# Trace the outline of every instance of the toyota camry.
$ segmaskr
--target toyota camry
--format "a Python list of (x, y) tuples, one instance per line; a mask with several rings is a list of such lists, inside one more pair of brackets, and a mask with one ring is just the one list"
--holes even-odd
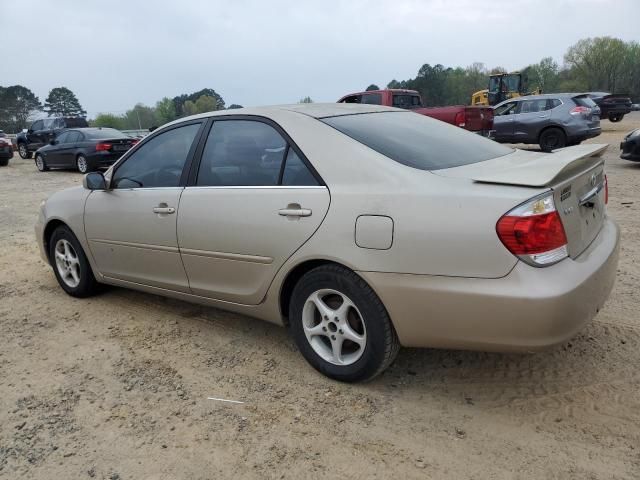
[(619, 245), (619, 227), (606, 215), (607, 183), (602, 155), (607, 145), (584, 145), (564, 148), (549, 154), (516, 150), (414, 112), (372, 105), (338, 104), (311, 104), (218, 111), (181, 119), (156, 130), (120, 158), (106, 173), (89, 172), (80, 186), (53, 194), (41, 207), (35, 231), (44, 261), (51, 265), (62, 290), (75, 297), (88, 297), (105, 283), (239, 312), (288, 327), (302, 355), (315, 369), (336, 380), (353, 381), (371, 379), (391, 364), (400, 346), (530, 352), (565, 341), (596, 315), (610, 293), (615, 277)]

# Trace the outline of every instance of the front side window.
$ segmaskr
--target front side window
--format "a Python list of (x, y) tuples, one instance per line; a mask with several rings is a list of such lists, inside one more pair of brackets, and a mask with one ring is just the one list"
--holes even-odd
[(64, 144), (69, 142), (69, 132), (63, 132), (56, 138), (56, 142), (59, 144)]
[(163, 187), (178, 187), (183, 169), (197, 133), (201, 126), (201, 122), (175, 128), (159, 134), (150, 139), (133, 152), (114, 173), (111, 184), (113, 188), (140, 188)]
[(513, 152), (514, 150), (481, 136), (427, 117), (408, 112), (384, 112), (341, 116), (325, 118), (322, 121), (355, 140), (399, 163), (422, 170), (437, 170), (471, 164), (506, 155)]
[(516, 109), (518, 102), (509, 102), (502, 105), (496, 107), (494, 111), (494, 115), (497, 116), (512, 114), (516, 113)]
[(43, 129), (43, 121), (41, 120), (37, 120), (39, 121), (34, 122), (31, 128), (32, 131), (38, 131)]
[(278, 184), (281, 167), (287, 148), (287, 144), (283, 137), (272, 127), (263, 122), (247, 120), (226, 120), (215, 122), (208, 136), (201, 160), (196, 183), (199, 186), (274, 186)]

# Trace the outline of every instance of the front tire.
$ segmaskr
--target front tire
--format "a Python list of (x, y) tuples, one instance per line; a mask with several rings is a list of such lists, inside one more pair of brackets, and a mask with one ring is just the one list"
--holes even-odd
[(384, 371), (394, 361), (399, 349), (399, 340), (386, 310), (380, 299), (361, 277), (340, 265), (326, 265), (311, 270), (299, 280), (294, 289), (289, 306), (289, 316), (292, 334), (297, 345), (305, 359), (319, 372), (336, 380), (350, 382), (370, 380)]
[(65, 292), (71, 296), (82, 298), (91, 296), (97, 293), (99, 285), (94, 276), (91, 267), (83, 250), (78, 240), (68, 227), (64, 226), (59, 226), (54, 231), (49, 240), (49, 258), (57, 280), (59, 284)]
[(91, 170), (88, 163), (86, 159), (83, 155), (79, 155), (76, 160), (76, 165), (77, 169), (80, 173), (85, 174), (89, 172)]
[(552, 127), (544, 130), (540, 136), (539, 140), (539, 144), (542, 151), (546, 152), (550, 152), (556, 149), (565, 147), (567, 142), (565, 133), (560, 128)]
[(28, 151), (27, 145), (22, 142), (18, 144), (18, 152), (19, 156), (23, 159), (29, 159), (32, 157), (32, 153)]
[(39, 171), (42, 172), (48, 171), (49, 169), (46, 163), (46, 162), (41, 154), (36, 154), (35, 161), (36, 166)]

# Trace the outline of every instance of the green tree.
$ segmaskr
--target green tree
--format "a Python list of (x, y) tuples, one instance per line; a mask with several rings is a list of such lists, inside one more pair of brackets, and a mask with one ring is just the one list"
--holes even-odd
[(155, 110), (156, 117), (158, 121), (162, 124), (168, 123), (176, 119), (177, 117), (175, 106), (174, 102), (169, 97), (165, 97), (156, 103)]
[(125, 118), (121, 116), (116, 115), (107, 113), (102, 113), (98, 115), (89, 123), (95, 127), (108, 127), (117, 129), (121, 130), (125, 129)]
[(381, 89), (375, 84), (370, 84), (366, 89), (366, 91), (370, 91), (379, 90)]
[(184, 111), (184, 104), (188, 101), (194, 103), (202, 96), (213, 97), (216, 101), (216, 108), (213, 110), (220, 110), (225, 108), (225, 103), (222, 97), (214, 90), (210, 88), (206, 88), (190, 94), (183, 94), (173, 98), (173, 100), (177, 116), (180, 117), (189, 114)]
[(565, 62), (574, 72), (574, 76), (583, 80), (589, 90), (605, 90), (613, 92), (617, 90), (625, 68), (629, 57), (629, 45), (617, 38), (605, 37), (595, 37), (581, 40), (568, 49), (564, 57)]
[(74, 93), (64, 86), (62, 87), (53, 88), (45, 101), (44, 110), (50, 116), (56, 115), (63, 116), (82, 116), (86, 115), (86, 111), (83, 109)]
[(43, 108), (37, 96), (29, 89), (21, 85), (15, 85), (8, 87), (0, 87), (0, 129), (9, 132), (17, 132), (27, 127), (30, 120), (34, 113)]
[(301, 98), (298, 103), (305, 104), (310, 103), (314, 103), (311, 97), (307, 96), (302, 98)]
[(124, 118), (124, 125), (125, 129), (146, 129), (158, 126), (159, 122), (155, 114), (155, 109), (139, 103), (134, 106), (134, 108), (126, 112)]

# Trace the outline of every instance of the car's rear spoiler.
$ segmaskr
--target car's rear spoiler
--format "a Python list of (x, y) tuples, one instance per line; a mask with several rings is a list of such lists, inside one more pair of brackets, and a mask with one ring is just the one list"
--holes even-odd
[(470, 177), (476, 182), (536, 187), (543, 187), (553, 185), (570, 176), (573, 172), (582, 171), (588, 163), (595, 163), (593, 157), (601, 157), (609, 144), (588, 144), (559, 149), (550, 154), (527, 152), (521, 151), (479, 164), (483, 167), (476, 174)]

